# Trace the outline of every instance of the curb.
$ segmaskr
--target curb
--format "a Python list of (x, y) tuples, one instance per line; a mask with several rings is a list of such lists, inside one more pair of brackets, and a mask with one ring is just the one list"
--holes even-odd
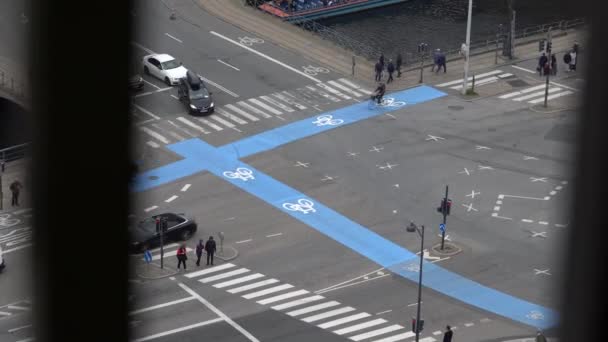
[(462, 252), (462, 249), (454, 244), (449, 242), (445, 242), (443, 247), (449, 247), (455, 249), (455, 251), (451, 252), (442, 252), (440, 248), (441, 244), (439, 243), (433, 246), (432, 250), (436, 253), (443, 256), (452, 256)]
[(224, 250), (224, 253), (226, 252), (226, 249), (228, 249), (232, 250), (232, 256), (225, 256), (225, 254), (222, 254), (221, 255), (218, 253), (215, 254), (215, 257), (225, 262), (233, 260), (237, 258), (239, 254), (239, 253), (235, 248), (230, 246), (226, 246)]
[[(165, 270), (169, 270), (170, 273), (164, 275), (156, 276), (148, 276), (142, 275), (142, 273), (137, 271), (135, 272), (139, 278), (145, 279), (148, 280), (155, 280), (164, 278), (172, 276), (180, 272), (176, 270), (166, 266), (162, 269), (165, 271)], [(150, 265), (157, 266), (160, 270), (160, 265), (155, 263), (151, 263)], [(149, 266), (145, 266), (146, 268)]]

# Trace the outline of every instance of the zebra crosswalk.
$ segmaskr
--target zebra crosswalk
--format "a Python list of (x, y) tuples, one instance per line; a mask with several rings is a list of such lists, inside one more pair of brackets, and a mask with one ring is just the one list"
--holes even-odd
[[(329, 299), (324, 296), (312, 293), (305, 289), (300, 289), (295, 286), (236, 265), (231, 263), (225, 263), (220, 265), (184, 274), (185, 277), (227, 292), (238, 295), (245, 299), (254, 301), (260, 305), (267, 306), (271, 309), (309, 324), (313, 324), (320, 328), (354, 341), (373, 342), (386, 342), (411, 341), (416, 335), (402, 325), (391, 323), (387, 319), (376, 317), (374, 315), (343, 304), (338, 301)], [(423, 342), (436, 342), (435, 337), (430, 336), (419, 339)]]
[(169, 118), (148, 119), (137, 127), (147, 145), (156, 148), (184, 140), (228, 130), (241, 131), (239, 127), (268, 119), (277, 118), (285, 121), (284, 114), (292, 114), (309, 110), (318, 110), (317, 106), (333, 104), (366, 96), (372, 92), (345, 78), (314, 84), (291, 90), (282, 91), (247, 99), (217, 107), (214, 114), (203, 117), (185, 116), (185, 115)]

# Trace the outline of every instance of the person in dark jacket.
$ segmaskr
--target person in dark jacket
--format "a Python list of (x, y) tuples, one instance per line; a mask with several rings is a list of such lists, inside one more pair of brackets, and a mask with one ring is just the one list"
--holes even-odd
[(551, 74), (555, 76), (557, 72), (557, 59), (554, 53), (553, 55), (552, 53), (551, 58)]
[(395, 70), (395, 67), (391, 59), (390, 58), (387, 67), (387, 71), (389, 76), (388, 77), (387, 83), (389, 83), (393, 81), (393, 74)]
[(207, 241), (205, 245), (205, 249), (207, 254), (207, 265), (213, 265), (213, 257), (216, 250), (216, 244), (212, 236), (210, 236), (208, 241)]
[(202, 239), (200, 239), (198, 244), (196, 246), (196, 250), (195, 248), (197, 258), (196, 265), (196, 266), (200, 266), (200, 261), (204, 248), (205, 245)]
[(17, 180), (15, 180), (15, 181), (11, 183), (10, 187), (9, 187), (12, 193), (12, 200), (11, 202), (12, 206), (19, 206), (19, 197), (22, 186), (22, 184)]
[(443, 66), (444, 73), (446, 73), (446, 59), (445, 55), (442, 52), (439, 52), (438, 56), (437, 54), (437, 68), (436, 73), (438, 73)]
[(401, 75), (402, 57), (401, 53), (398, 53), (396, 59), (396, 63), (397, 77), (400, 77)]
[(446, 327), (446, 330), (443, 337), (443, 342), (451, 342), (452, 340), (453, 335), (453, 331), (452, 331), (450, 326), (448, 324)]
[(542, 76), (543, 71), (545, 67), (545, 65), (548, 61), (548, 59), (544, 51), (539, 59), (537, 70), (538, 72), (539, 70), (539, 75)]
[(186, 256), (187, 251), (185, 245), (181, 245), (178, 249), (177, 251), (178, 267), (177, 265), (178, 270), (180, 269), (180, 265), (183, 264), (184, 268), (184, 270), (186, 270), (186, 266), (187, 254)]
[(535, 339), (535, 342), (547, 342), (547, 340), (542, 331), (538, 330), (537, 333), (537, 335)]
[(383, 54), (382, 52), (379, 58), (379, 62), (382, 66), (382, 69), (384, 69), (385, 63), (385, 58)]
[(383, 67), (381, 63), (379, 62), (377, 62), (375, 66), (375, 81), (377, 82), (381, 81), (382, 77), (382, 73)]

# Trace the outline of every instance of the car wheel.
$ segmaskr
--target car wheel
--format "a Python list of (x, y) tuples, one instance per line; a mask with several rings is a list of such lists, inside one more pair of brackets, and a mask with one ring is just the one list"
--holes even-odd
[(193, 234), (192, 230), (189, 229), (182, 232), (181, 237), (181, 239), (185, 241), (191, 238)]
[(144, 66), (144, 70), (143, 68), (145, 74), (148, 75), (150, 75), (150, 72), (147, 66)]
[(167, 85), (170, 86), (172, 85), (168, 77), (164, 77), (166, 78), (164, 80)]

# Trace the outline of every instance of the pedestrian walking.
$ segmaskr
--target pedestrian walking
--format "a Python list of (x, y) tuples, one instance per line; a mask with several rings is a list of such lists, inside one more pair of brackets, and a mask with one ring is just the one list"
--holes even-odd
[(397, 77), (399, 78), (401, 75), (402, 57), (401, 53), (398, 53), (396, 59), (396, 63)]
[(185, 245), (182, 244), (178, 249), (177, 251), (178, 267), (177, 265), (178, 270), (180, 269), (180, 265), (184, 264), (183, 265), (185, 271), (186, 270), (186, 266), (187, 254), (186, 256), (187, 251)]
[(552, 53), (551, 58), (551, 74), (555, 76), (557, 73), (557, 59), (554, 53), (553, 55)]
[(443, 342), (451, 342), (452, 340), (453, 335), (453, 331), (451, 329), (450, 325), (447, 325), (446, 328), (446, 330), (443, 337)]
[(447, 70), (446, 67), (446, 59), (445, 55), (441, 52), (440, 51), (437, 57), (437, 68), (436, 73), (438, 73), (443, 66), (443, 68), (445, 74)]
[[(576, 42), (573, 45), (573, 49), (572, 49), (575, 53), (577, 56), (579, 52), (579, 44), (580, 43)], [(578, 59), (575, 59), (574, 70), (576, 70), (577, 60)]]
[(382, 78), (382, 73), (383, 67), (381, 63), (379, 62), (377, 62), (375, 66), (375, 80), (376, 82), (380, 82)]
[(577, 57), (577, 52), (573, 49), (570, 53), (570, 57), (569, 70), (572, 71), (576, 71)]
[(200, 261), (202, 254), (204, 250), (204, 244), (203, 239), (200, 239), (198, 244), (196, 246), (196, 250), (195, 248), (197, 258), (196, 265), (196, 266), (200, 266)]
[(382, 52), (379, 58), (379, 62), (382, 66), (382, 69), (384, 69), (385, 63), (385, 58), (383, 54)]
[(17, 180), (16, 180), (11, 183), (10, 187), (9, 187), (12, 193), (12, 200), (11, 202), (12, 206), (19, 206), (19, 197), (22, 186), (22, 184)]
[(393, 74), (395, 70), (395, 67), (392, 61), (392, 59), (389, 59), (389, 61), (387, 65), (388, 78), (387, 83), (389, 83), (393, 81)]
[(537, 70), (539, 72), (539, 76), (541, 76), (543, 75), (543, 71), (545, 67), (545, 63), (546, 65), (548, 61), (548, 59), (545, 53), (543, 52), (539, 59)]
[(205, 245), (205, 249), (207, 254), (207, 265), (213, 265), (213, 257), (216, 250), (216, 244), (212, 236), (210, 236), (208, 241), (207, 241)]
[(433, 72), (437, 66), (437, 62), (438, 56), (440, 53), (440, 49), (435, 49), (437, 50), (434, 50), (432, 55), (433, 63), (431, 70), (431, 72)]
[(541, 330), (538, 330), (537, 333), (537, 335), (535, 339), (535, 342), (547, 342), (547, 340), (545, 336), (544, 335)]

